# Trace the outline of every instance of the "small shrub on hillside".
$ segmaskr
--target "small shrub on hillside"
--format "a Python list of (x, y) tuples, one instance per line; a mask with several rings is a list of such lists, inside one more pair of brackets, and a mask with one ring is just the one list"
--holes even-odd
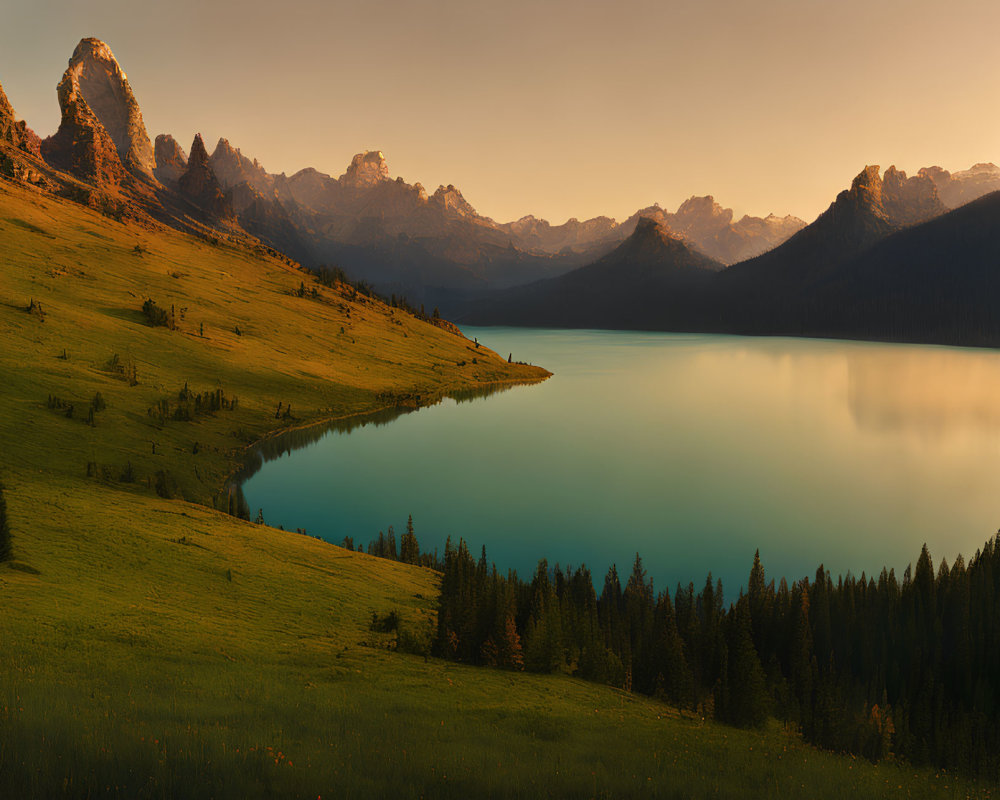
[(423, 656), (426, 660), (431, 654), (433, 638), (435, 630), (432, 622), (428, 620), (423, 630), (410, 624), (400, 625), (397, 632), (397, 651)]
[(177, 490), (176, 482), (168, 472), (164, 470), (159, 470), (156, 474), (154, 487), (157, 495), (165, 499), (173, 499)]
[(393, 609), (384, 616), (380, 617), (377, 613), (373, 611), (369, 629), (374, 632), (387, 633), (395, 631), (399, 628), (399, 616), (397, 611)]
[(137, 371), (135, 363), (130, 357), (122, 360), (118, 354), (114, 353), (106, 365), (106, 370), (116, 376), (126, 381), (131, 386), (138, 386)]
[(26, 311), (30, 314), (37, 316), (44, 321), (45, 314), (40, 303), (31, 298), (28, 307), (27, 305)]
[(142, 311), (149, 325), (154, 327), (163, 326), (173, 330), (174, 327), (172, 316), (168, 311), (160, 307), (151, 299), (146, 299), (143, 304)]

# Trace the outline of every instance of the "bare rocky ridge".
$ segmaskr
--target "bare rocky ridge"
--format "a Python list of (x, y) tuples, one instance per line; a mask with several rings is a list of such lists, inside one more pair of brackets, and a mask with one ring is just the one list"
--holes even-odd
[(176, 186), (177, 182), (187, 169), (188, 159), (183, 149), (171, 135), (159, 134), (156, 139), (154, 152), (156, 161), (155, 177), (162, 183), (169, 186)]
[(497, 292), (471, 304), (464, 319), (475, 324), (499, 324), (636, 329), (656, 329), (660, 319), (679, 320), (686, 314), (699, 312), (688, 301), (705, 293), (723, 266), (694, 249), (655, 218), (642, 216), (637, 220), (632, 234), (616, 248), (593, 263), (557, 277)]
[[(995, 268), (999, 246), (996, 234), (1000, 193), (990, 195), (950, 213), (943, 207), (934, 182), (925, 174), (910, 178), (892, 166), (882, 175), (878, 166), (867, 166), (816, 220), (768, 253), (721, 270), (659, 221), (669, 215), (656, 207), (654, 217), (639, 217), (634, 234), (609, 255), (560, 277), (496, 293), (470, 304), (463, 319), (470, 323), (641, 329), (747, 334), (829, 336), (901, 340), (994, 343), (1000, 340), (993, 304), (1000, 278)], [(682, 216), (701, 224), (714, 220), (717, 230), (729, 230), (732, 218), (707, 198), (682, 206)], [(688, 230), (689, 235), (708, 236), (713, 232), (709, 227)]]
[(354, 188), (369, 188), (381, 182), (390, 180), (388, 166), (381, 151), (369, 151), (355, 155), (345, 174), (341, 176), (340, 181), (341, 185)]
[(883, 203), (887, 216), (897, 224), (905, 226), (920, 223), (945, 213), (948, 209), (941, 201), (934, 181), (928, 176), (919, 174), (908, 179), (905, 172), (897, 170), (894, 166), (890, 166), (885, 172), (882, 179), (882, 187)]
[(1, 85), (0, 86), (0, 141), (4, 141), (26, 153), (36, 156), (40, 156), (40, 138), (22, 121), (18, 121), (11, 105)]
[(902, 229), (937, 216), (947, 211), (938, 197), (934, 183), (926, 177), (917, 176), (910, 178), (893, 167), (887, 169), (883, 178), (877, 165), (866, 166), (853, 180), (850, 188), (840, 192), (830, 207), (813, 222), (773, 250), (732, 266), (724, 278), (740, 291), (759, 290), (773, 292), (775, 282), (787, 284), (827, 274), (874, 243)]
[[(754, 262), (753, 273), (821, 271), (886, 235), (945, 213), (947, 206), (1000, 186), (1000, 168), (986, 163), (955, 174), (930, 167), (911, 177), (891, 166), (882, 177), (877, 167), (867, 168), (811, 227), (793, 216), (740, 217), (708, 195), (691, 197), (672, 212), (657, 205), (641, 210), (620, 224), (607, 216), (557, 225), (529, 216), (503, 224), (479, 214), (455, 185), (440, 186), (430, 196), (421, 184), (392, 177), (383, 152), (373, 149), (355, 155), (339, 179), (309, 167), (290, 176), (271, 174), (223, 138), (209, 157), (200, 136), (195, 139), (190, 159), (170, 136), (160, 136), (152, 149), (129, 82), (108, 47), (96, 39), (84, 39), (75, 50), (58, 89), (62, 116), (59, 131), (42, 144), (43, 155), (55, 166), (83, 180), (65, 188), (69, 194), (113, 216), (144, 215), (186, 229), (215, 229), (231, 239), (276, 248), (312, 266), (336, 263), (352, 275), (415, 301), (455, 308), (471, 295), (554, 277), (599, 260), (637, 232), (642, 217), (652, 219), (666, 236), (721, 264), (734, 265), (734, 286), (746, 262)], [(0, 142), (28, 153), (39, 143), (23, 123), (17, 123), (0, 89)]]
[(242, 154), (238, 148), (233, 148), (226, 139), (220, 138), (210, 158), (210, 164), (223, 189), (229, 189), (243, 183), (248, 183), (260, 193), (266, 196), (274, 192), (274, 179), (255, 159), (251, 160)]
[(27, 184), (45, 184), (40, 153), (40, 140), (24, 121), (18, 121), (11, 105), (1, 85), (0, 88), (0, 175)]
[(694, 196), (683, 202), (675, 212), (669, 212), (658, 204), (640, 209), (620, 224), (608, 217), (598, 217), (581, 222), (573, 218), (563, 225), (555, 226), (531, 216), (499, 226), (509, 233), (516, 246), (526, 249), (540, 249), (551, 253), (592, 251), (596, 248), (609, 249), (632, 234), (640, 218), (653, 219), (703, 253), (724, 264), (732, 264), (760, 254), (778, 245), (805, 226), (805, 222), (793, 216), (779, 217), (771, 215), (765, 218), (745, 216), (734, 223), (732, 209), (724, 208), (710, 196)]
[(220, 218), (233, 218), (232, 206), (227, 199), (211, 166), (209, 157), (200, 134), (196, 134), (191, 149), (186, 171), (178, 178), (178, 189), (182, 195), (213, 217)]
[(473, 206), (468, 202), (457, 188), (450, 184), (446, 187), (441, 185), (429, 199), (429, 202), (440, 207), (444, 213), (473, 219), (481, 217)]
[[(108, 46), (99, 40), (88, 38), (81, 41), (75, 50), (59, 87), (60, 104), (63, 110), (63, 119), (56, 140), (50, 148), (57, 160), (65, 158), (59, 148), (67, 146), (74, 155), (70, 159), (81, 165), (95, 162), (90, 173), (110, 177), (115, 170), (108, 163), (110, 155), (99, 151), (106, 148), (106, 139), (98, 134), (89, 134), (86, 129), (97, 125), (103, 128), (125, 169), (139, 177), (153, 181), (155, 164), (154, 152), (145, 128), (141, 112), (125, 75)], [(93, 153), (79, 152), (89, 149)]]
[(711, 196), (692, 197), (685, 201), (672, 213), (663, 209), (658, 205), (641, 210), (621, 224), (624, 232), (632, 232), (638, 217), (643, 216), (655, 219), (701, 252), (726, 265), (733, 264), (757, 256), (775, 247), (806, 226), (805, 221), (790, 215), (781, 218), (772, 214), (765, 218), (746, 216), (735, 222), (733, 210), (723, 207)]
[(957, 208), (995, 191), (1000, 191), (1000, 167), (992, 163), (978, 163), (969, 169), (952, 173), (938, 166), (922, 168), (917, 175), (929, 177), (936, 185), (941, 201), (949, 208)]
[(42, 142), (42, 154), (51, 164), (91, 183), (106, 189), (119, 187), (126, 174), (116, 146), (110, 135), (84, 98), (79, 86), (79, 73), (71, 58), (70, 65), (57, 87), (57, 91), (61, 113), (61, 120), (57, 133)]
[(508, 233), (515, 245), (527, 250), (552, 253), (581, 252), (600, 246), (612, 247), (620, 241), (622, 237), (617, 223), (611, 217), (602, 216), (582, 221), (572, 217), (562, 225), (553, 225), (546, 220), (527, 215), (514, 222), (504, 223), (498, 226)]

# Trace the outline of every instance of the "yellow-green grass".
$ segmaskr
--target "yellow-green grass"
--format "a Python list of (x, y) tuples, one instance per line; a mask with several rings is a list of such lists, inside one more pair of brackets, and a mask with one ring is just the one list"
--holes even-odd
[[(395, 797), (560, 796), (987, 797), (989, 789), (931, 772), (820, 753), (774, 724), (762, 733), (742, 732), (680, 715), (660, 703), (561, 676), (544, 677), (465, 667), (391, 651), (392, 636), (368, 631), (371, 614), (398, 610), (407, 630), (423, 636), (433, 621), (438, 575), (352, 552), (310, 538), (246, 523), (206, 506), (237, 462), (244, 443), (281, 427), (378, 408), (389, 393), (428, 396), (492, 382), (538, 378), (540, 372), (508, 363), (444, 331), (372, 304), (347, 312), (334, 292), (323, 290), (327, 303), (293, 295), (304, 276), (286, 265), (170, 232), (125, 228), (77, 207), (0, 183), (0, 463), (14, 538), (15, 562), (0, 568), (0, 797)], [(238, 409), (161, 425), (146, 412), (164, 397), (174, 398), (185, 382), (195, 392), (221, 388), (240, 399)], [(188, 310), (177, 331), (145, 326), (138, 309), (146, 296)], [(140, 383), (132, 387), (104, 369), (113, 352), (136, 361)], [(161, 499), (145, 483), (162, 469), (175, 477), (179, 499)], [(84, 408), (71, 419), (45, 403), (51, 393)], [(100, 390), (109, 406), (86, 425), (85, 404)], [(292, 403), (295, 420), (275, 420), (277, 402)], [(139, 479), (133, 484), (116, 480), (129, 461)], [(44, 318), (24, 311), (31, 297), (42, 304)], [(87, 478), (88, 461), (110, 468)]]
[[(204, 502), (218, 492), (240, 446), (276, 428), (365, 411), (391, 403), (384, 393), (432, 395), (498, 381), (539, 379), (543, 370), (512, 364), (458, 336), (373, 301), (348, 302), (344, 292), (318, 287), (320, 300), (295, 296), (303, 281), (314, 288), (307, 275), (282, 262), (167, 230), (155, 231), (124, 227), (86, 209), (0, 182), (0, 371), (5, 383), (0, 399), (0, 434), (7, 464), (85, 476), (88, 461), (109, 468), (115, 478), (130, 461), (141, 483), (160, 470), (170, 470), (183, 497)], [(196, 422), (156, 424), (147, 412), (165, 398), (175, 403), (185, 384), (197, 394), (222, 388), (227, 398), (238, 397), (237, 411), (199, 417)], [(177, 330), (147, 326), (140, 308), (147, 297), (176, 312)], [(115, 353), (121, 363), (134, 362), (139, 382), (135, 387), (107, 368)], [(49, 394), (75, 405), (75, 420), (45, 407)], [(88, 427), (86, 405), (100, 391), (108, 408), (96, 414), (96, 427)], [(292, 418), (274, 419), (278, 402), (292, 407)], [(41, 305), (42, 315), (25, 312), (31, 300)], [(199, 455), (190, 457), (196, 441)]]

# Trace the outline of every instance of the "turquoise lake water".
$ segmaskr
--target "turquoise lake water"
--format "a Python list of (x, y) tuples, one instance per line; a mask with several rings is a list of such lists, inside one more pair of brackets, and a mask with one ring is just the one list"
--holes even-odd
[(422, 549), (442, 548), (447, 536), (466, 538), (475, 554), (485, 543), (489, 560), (529, 577), (540, 557), (565, 566), (586, 563), (599, 585), (612, 562), (627, 574), (638, 551), (657, 589), (721, 577), (730, 600), (745, 581), (757, 547), (769, 576), (811, 577), (821, 562), (834, 573), (877, 573), (885, 564), (901, 574), (926, 541), (935, 560), (972, 555), (1000, 526), (1000, 353), (986, 350), (831, 341), (649, 333), (470, 328), (465, 333), (505, 355), (544, 366), (555, 374), (548, 381), (462, 402), (451, 400), (412, 413), (388, 414), (353, 430), (329, 430), (309, 445), (269, 460), (242, 487), (253, 513), (261, 507), (268, 524), (301, 529), (339, 544), (346, 534), (366, 543), (391, 524), (399, 535), (411, 513)]

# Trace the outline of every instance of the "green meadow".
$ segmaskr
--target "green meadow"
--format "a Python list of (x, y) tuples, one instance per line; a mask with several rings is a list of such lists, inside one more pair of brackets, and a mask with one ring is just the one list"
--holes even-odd
[[(0, 798), (133, 797), (143, 798), (570, 797), (966, 798), (991, 796), (992, 789), (945, 774), (817, 751), (777, 723), (749, 733), (679, 712), (654, 700), (573, 679), (467, 667), (395, 651), (395, 635), (370, 632), (370, 617), (396, 610), (414, 638), (430, 636), (440, 578), (435, 572), (348, 551), (312, 538), (245, 522), (216, 509), (220, 492), (250, 444), (281, 430), (496, 384), (544, 379), (544, 370), (508, 362), (454, 334), (340, 287), (322, 287), (281, 259), (167, 230), (118, 224), (79, 206), (0, 182), (0, 471), (12, 530), (13, 560), (0, 566)], [(151, 326), (141, 308), (148, 298), (172, 315), (172, 326)]]

